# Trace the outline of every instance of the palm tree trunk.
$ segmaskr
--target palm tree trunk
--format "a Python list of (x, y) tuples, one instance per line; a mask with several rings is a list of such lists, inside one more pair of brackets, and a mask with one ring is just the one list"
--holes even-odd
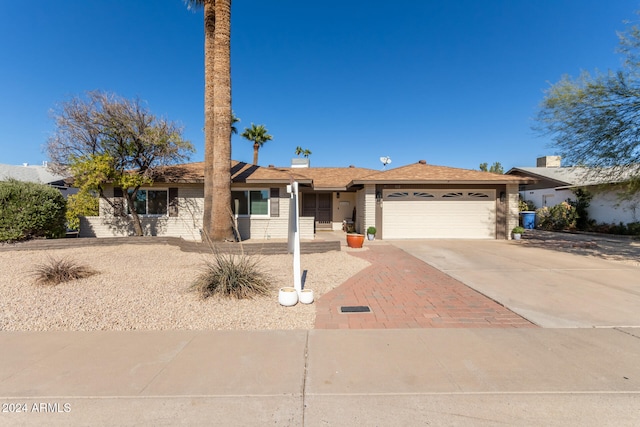
[(204, 238), (214, 241), (233, 240), (231, 208), (231, 176), (230, 172), (231, 160), (231, 89), (230, 66), (230, 26), (231, 0), (204, 0), (205, 51), (205, 176), (203, 226)]
[(257, 165), (258, 163), (258, 156), (259, 144), (255, 143), (253, 146), (254, 151), (253, 156), (253, 165)]

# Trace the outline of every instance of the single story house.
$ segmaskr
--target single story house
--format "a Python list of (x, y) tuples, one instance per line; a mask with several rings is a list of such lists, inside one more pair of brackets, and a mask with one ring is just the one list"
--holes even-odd
[[(265, 167), (232, 161), (232, 204), (230, 212), (234, 217), (242, 239), (287, 238), (290, 196), (286, 187), (294, 180), (299, 183), (300, 236), (304, 239), (312, 239), (323, 230), (341, 230), (345, 223), (353, 223), (357, 232), (364, 233), (369, 226), (376, 226), (378, 239), (448, 238), (510, 239), (510, 229), (518, 225), (518, 187), (533, 179), (472, 170), (430, 165), (422, 160), (413, 164), (381, 171), (354, 167)], [(137, 212), (141, 214), (145, 233), (152, 235), (176, 236), (191, 240), (201, 240), (204, 192), (204, 164), (200, 162), (157, 168), (153, 186), (141, 188), (136, 205)], [(106, 200), (100, 200), (100, 216), (82, 218), (80, 236), (119, 236), (132, 234), (132, 229), (122, 210), (122, 190), (108, 185), (105, 189)]]
[(47, 163), (45, 162), (41, 165), (30, 165), (26, 163), (22, 165), (16, 165), (0, 164), (0, 181), (4, 181), (12, 179), (23, 182), (30, 182), (49, 185), (56, 188), (66, 197), (71, 194), (75, 194), (77, 190), (69, 186), (66, 181), (69, 177), (60, 175), (54, 173), (47, 167)]
[(546, 156), (536, 159), (536, 167), (515, 167), (506, 172), (507, 175), (530, 178), (536, 180), (521, 183), (519, 190), (523, 200), (532, 201), (537, 209), (546, 206), (553, 206), (569, 199), (575, 200), (574, 190), (580, 188), (588, 191), (594, 196), (587, 210), (590, 218), (599, 223), (614, 224), (636, 222), (640, 220), (640, 193), (629, 200), (621, 200), (620, 195), (624, 188), (621, 182), (625, 179), (619, 175), (611, 176), (604, 171), (599, 175), (593, 174), (591, 169), (583, 167), (562, 167), (560, 156)]

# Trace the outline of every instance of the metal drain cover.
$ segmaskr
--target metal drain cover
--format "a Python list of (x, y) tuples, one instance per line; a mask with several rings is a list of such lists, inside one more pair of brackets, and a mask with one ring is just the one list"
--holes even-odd
[(370, 307), (366, 306), (342, 306), (340, 309), (342, 313), (360, 313), (364, 312), (366, 313), (371, 312)]

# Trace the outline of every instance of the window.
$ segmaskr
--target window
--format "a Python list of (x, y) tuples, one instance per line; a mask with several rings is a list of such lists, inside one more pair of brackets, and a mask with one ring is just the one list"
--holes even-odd
[(409, 196), (409, 193), (407, 192), (395, 192), (387, 195), (387, 198), (390, 199), (401, 198), (405, 198)]
[(489, 198), (489, 194), (480, 192), (469, 192), (468, 195), (471, 198)]
[(269, 190), (256, 190), (232, 191), (232, 212), (236, 215), (240, 216), (261, 215), (269, 215)]
[(413, 192), (413, 196), (416, 198), (420, 199), (425, 198), (433, 198), (435, 197), (433, 194), (425, 192)]
[(463, 193), (461, 192), (449, 192), (442, 195), (443, 198), (461, 198), (463, 197)]
[[(155, 190), (139, 189), (133, 202), (134, 208), (137, 214), (142, 215), (167, 215), (168, 197), (168, 190)], [(133, 194), (133, 190), (129, 190), (129, 194)]]

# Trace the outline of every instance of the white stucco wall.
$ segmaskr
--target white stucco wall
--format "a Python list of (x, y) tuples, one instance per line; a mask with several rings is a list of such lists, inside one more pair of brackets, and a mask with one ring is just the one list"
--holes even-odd
[(590, 218), (599, 223), (610, 223), (617, 224), (621, 222), (625, 224), (632, 222), (636, 222), (640, 221), (640, 195), (636, 195), (631, 201), (621, 201), (615, 192), (606, 192), (604, 193), (595, 193), (588, 209)]
[[(588, 209), (589, 218), (599, 223), (614, 224), (636, 222), (640, 221), (640, 193), (636, 197), (629, 201), (621, 201), (616, 190), (604, 191), (592, 188), (588, 190), (593, 194), (593, 198)], [(544, 206), (553, 206), (569, 199), (576, 200), (576, 197), (572, 191), (568, 189), (559, 190), (549, 189), (541, 189), (522, 192), (520, 193), (525, 200), (529, 200), (535, 203), (536, 208), (540, 208)]]
[(567, 189), (561, 190), (556, 190), (552, 188), (548, 189), (530, 190), (519, 193), (525, 201), (532, 201), (535, 205), (536, 209), (546, 206), (551, 207), (570, 199), (574, 199), (576, 198), (572, 191)]
[[(342, 230), (343, 224), (343, 219), (352, 219), (353, 209), (356, 205), (356, 192), (346, 192), (333, 192), (332, 211), (332, 229), (336, 231), (338, 230)], [(337, 194), (341, 194), (338, 199)]]

